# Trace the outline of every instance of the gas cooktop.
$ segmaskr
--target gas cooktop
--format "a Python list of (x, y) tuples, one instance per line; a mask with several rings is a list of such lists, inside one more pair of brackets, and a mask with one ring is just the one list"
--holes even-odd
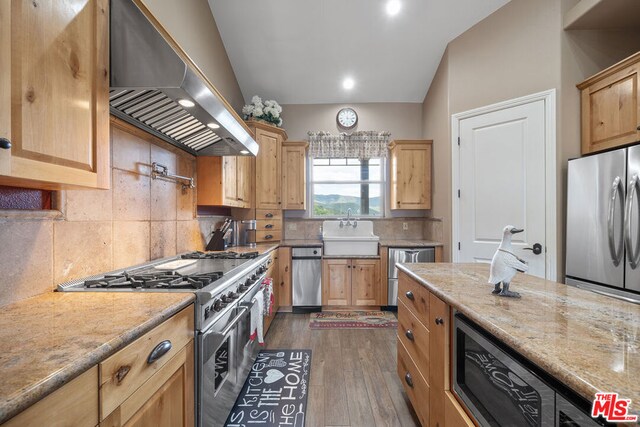
[(154, 272), (142, 274), (131, 274), (126, 271), (120, 274), (108, 274), (101, 278), (87, 280), (83, 282), (84, 288), (94, 289), (96, 288), (119, 289), (125, 288), (156, 289), (200, 289), (221, 278), (223, 274), (222, 272), (201, 273), (197, 274), (184, 275), (174, 271), (168, 271)]
[(181, 259), (253, 259), (259, 256), (259, 254), (257, 251), (244, 253), (239, 253), (231, 251), (223, 252), (203, 252), (198, 251), (190, 253), (181, 255)]

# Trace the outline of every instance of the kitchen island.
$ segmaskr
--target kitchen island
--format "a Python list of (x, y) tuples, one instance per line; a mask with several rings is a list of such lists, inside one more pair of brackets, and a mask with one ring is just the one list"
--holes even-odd
[(493, 287), (487, 283), (489, 264), (437, 264), (406, 264), (399, 267), (411, 280), (426, 288), (433, 295), (481, 327), (507, 346), (588, 401), (593, 401), (596, 392), (618, 392), (621, 398), (632, 399), (631, 412), (638, 413), (640, 409), (640, 388), (637, 383), (640, 372), (640, 306), (569, 286), (519, 273), (511, 283), (511, 288), (521, 294), (522, 298), (516, 299), (497, 297), (491, 293)]

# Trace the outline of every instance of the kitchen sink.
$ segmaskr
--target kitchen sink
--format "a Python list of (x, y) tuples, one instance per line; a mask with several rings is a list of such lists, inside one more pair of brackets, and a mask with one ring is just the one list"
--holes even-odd
[(341, 221), (338, 220), (334, 221), (324, 221), (322, 234), (324, 245), (324, 256), (373, 256), (378, 255), (379, 236), (373, 235), (373, 221), (350, 220), (348, 225), (346, 220)]

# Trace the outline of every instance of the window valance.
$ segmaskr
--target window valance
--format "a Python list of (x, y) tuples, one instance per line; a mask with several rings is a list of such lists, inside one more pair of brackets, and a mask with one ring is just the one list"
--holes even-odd
[(390, 132), (366, 131), (360, 131), (349, 134), (345, 133), (335, 134), (331, 134), (328, 132), (312, 132), (308, 132), (309, 140), (309, 153), (310, 157), (322, 159), (325, 158), (355, 158), (359, 159), (386, 158), (388, 154), (388, 145), (390, 141)]

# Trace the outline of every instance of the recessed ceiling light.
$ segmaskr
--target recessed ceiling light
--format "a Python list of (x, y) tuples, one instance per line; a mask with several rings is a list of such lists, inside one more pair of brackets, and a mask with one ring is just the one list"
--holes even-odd
[(244, 155), (250, 154), (249, 153), (249, 151), (245, 150), (241, 150), (240, 153)]
[(178, 102), (181, 106), (186, 107), (194, 107), (195, 105), (196, 104), (192, 101), (187, 99), (179, 99)]
[(400, 0), (389, 0), (386, 4), (386, 11), (389, 16), (393, 16), (397, 15), (400, 11), (402, 6)]
[(212, 123), (208, 123), (207, 126), (212, 129), (216, 129), (221, 128), (219, 127), (221, 126), (216, 123), (210, 122)]
[(344, 79), (342, 84), (344, 89), (348, 90), (352, 89), (355, 85), (355, 81), (352, 78), (348, 77)]

